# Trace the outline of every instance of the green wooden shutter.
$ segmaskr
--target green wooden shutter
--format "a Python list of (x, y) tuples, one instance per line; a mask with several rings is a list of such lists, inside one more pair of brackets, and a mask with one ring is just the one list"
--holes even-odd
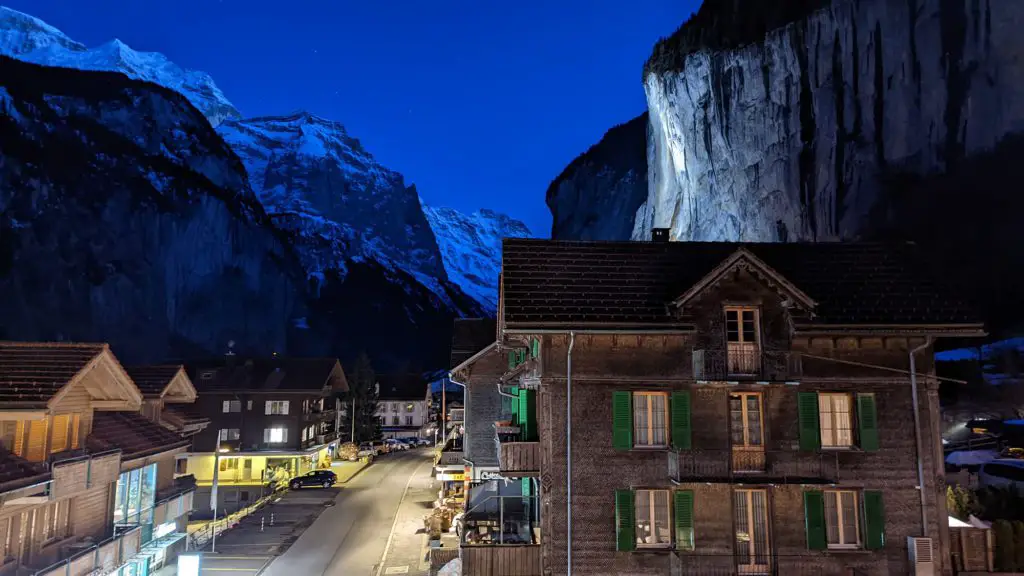
[(531, 357), (535, 358), (539, 357), (540, 353), (540, 340), (535, 338), (531, 340)]
[(518, 426), (520, 425), (519, 406), (519, 397), (520, 389), (516, 388), (511, 390), (511, 394), (515, 398), (509, 398), (511, 417), (512, 415), (511, 421), (513, 425)]
[(527, 477), (523, 477), (521, 480), (521, 486), (522, 496), (525, 498), (531, 496), (531, 478)]
[(824, 504), (824, 493), (820, 491), (805, 491), (804, 496), (805, 526), (808, 550), (821, 550), (827, 548), (827, 543)]
[(536, 418), (536, 390), (522, 389), (519, 394), (519, 421), (521, 440), (531, 442), (536, 440), (536, 433), (537, 429)]
[(885, 540), (885, 520), (882, 491), (866, 491), (863, 492), (863, 505), (865, 548), (870, 549), (880, 549), (884, 546)]
[(508, 370), (513, 370), (516, 365), (516, 351), (511, 349), (508, 353)]
[(689, 391), (672, 392), (671, 401), (671, 439), (673, 447), (682, 450), (689, 450), (691, 447), (691, 410), (690, 395)]
[(681, 550), (690, 551), (694, 550), (694, 493), (690, 490), (681, 490), (674, 493), (674, 506), (676, 537), (676, 549)]
[(633, 446), (633, 440), (632, 436), (633, 428), (632, 401), (632, 393), (628, 391), (614, 391), (613, 396), (613, 447), (617, 450), (630, 450)]
[(857, 395), (857, 412), (859, 428), (859, 443), (862, 450), (869, 451), (875, 451), (879, 449), (879, 444), (877, 414), (875, 394), (871, 393), (861, 393)]
[(818, 396), (816, 392), (798, 392), (798, 402), (799, 444), (800, 450), (809, 451), (817, 450), (821, 447), (819, 417)]
[(616, 490), (615, 495), (616, 529), (616, 550), (621, 551), (630, 551), (634, 550), (636, 545), (635, 532), (635, 498), (632, 490)]

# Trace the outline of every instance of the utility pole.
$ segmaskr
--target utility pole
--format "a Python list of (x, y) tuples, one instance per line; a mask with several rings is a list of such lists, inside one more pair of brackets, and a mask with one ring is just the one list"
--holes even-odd
[(355, 430), (356, 426), (356, 401), (355, 397), (352, 398), (351, 421), (351, 442), (354, 443), (356, 442)]
[(446, 415), (446, 391), (448, 379), (447, 376), (442, 380), (442, 392), (441, 421), (441, 433), (442, 439), (447, 438)]
[(220, 451), (221, 431), (217, 429), (217, 438), (215, 450), (213, 477), (211, 492), (211, 501), (213, 513), (211, 552), (215, 552), (217, 528), (218, 496), (218, 486)]

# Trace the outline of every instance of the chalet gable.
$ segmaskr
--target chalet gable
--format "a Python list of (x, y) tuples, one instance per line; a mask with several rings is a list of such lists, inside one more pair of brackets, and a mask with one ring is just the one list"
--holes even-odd
[(68, 396), (79, 396), (84, 392), (93, 408), (101, 410), (138, 410), (142, 401), (142, 395), (107, 344), (0, 342), (0, 406), (6, 409), (27, 410), (55, 410)]
[(191, 403), (195, 401), (197, 394), (196, 390), (182, 365), (146, 365), (125, 367), (127, 372), (146, 400), (162, 400), (169, 403)]
[(676, 308), (682, 308), (701, 297), (732, 277), (734, 273), (742, 271), (749, 273), (761, 281), (768, 288), (774, 291), (784, 300), (788, 300), (796, 308), (811, 312), (817, 304), (814, 300), (786, 278), (744, 247), (740, 247), (671, 303)]

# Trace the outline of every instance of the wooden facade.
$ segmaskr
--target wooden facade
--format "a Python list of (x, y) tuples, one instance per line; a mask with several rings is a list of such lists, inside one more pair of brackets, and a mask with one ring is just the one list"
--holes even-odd
[[(515, 574), (552, 576), (567, 573), (571, 553), (572, 572), (598, 576), (618, 574), (839, 574), (950, 573), (950, 536), (946, 526), (939, 408), (932, 356), (934, 337), (983, 335), (982, 327), (966, 306), (919, 277), (912, 249), (902, 246), (620, 242), (587, 243), (513, 239), (505, 240), (496, 347), (510, 358), (507, 372), (492, 380), (536, 392), (536, 417), (541, 528), (538, 566)], [(493, 559), (515, 554), (515, 545), (462, 546), (464, 575), (496, 574)], [(522, 475), (524, 453), (511, 436), (497, 446), (503, 476)], [(907, 553), (909, 541), (932, 552), (927, 572)], [(916, 358), (916, 395), (912, 392), (909, 355)], [(472, 380), (473, 366), (462, 364), (457, 377)], [(918, 479), (917, 462), (924, 468), (923, 483)]]
[[(0, 389), (0, 533), (0, 574), (88, 574), (115, 570), (133, 558), (147, 541), (145, 525), (114, 528), (114, 492), (124, 465), (124, 447), (109, 443), (109, 430), (94, 429), (94, 422), (100, 414), (117, 413), (140, 414), (143, 395), (105, 344), (45, 344), (0, 342), (0, 381), (15, 383)], [(173, 451), (185, 450), (181, 440), (167, 430), (171, 446), (152, 445), (147, 458), (160, 459), (159, 452), (164, 452), (165, 479), (173, 479)], [(141, 437), (152, 438), (152, 434), (138, 430), (129, 435), (137, 445)], [(147, 421), (148, 425), (163, 431), (156, 423)], [(182, 510), (180, 499), (175, 509)]]
[(462, 575), (467, 576), (521, 576), (541, 574), (541, 548), (537, 545), (509, 545), (507, 546), (465, 546), (461, 548), (460, 555), (462, 563)]

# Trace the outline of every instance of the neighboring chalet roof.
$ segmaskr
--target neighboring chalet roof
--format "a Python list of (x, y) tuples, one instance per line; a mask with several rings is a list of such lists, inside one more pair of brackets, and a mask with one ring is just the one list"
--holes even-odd
[(24, 459), (10, 452), (4, 448), (0, 446), (0, 493), (17, 488), (31, 485), (36, 482), (40, 482), (48, 479), (50, 474), (43, 463), (34, 463)]
[(382, 374), (376, 377), (379, 386), (378, 399), (386, 401), (391, 400), (425, 400), (428, 394), (428, 382), (421, 374), (392, 374), (388, 375)]
[(472, 319), (454, 319), (454, 325), (450, 361), (450, 367), (458, 366), (479, 352), (490, 344), (496, 341), (496, 320), (488, 318), (474, 318)]
[(504, 328), (626, 328), (667, 329), (679, 325), (669, 306), (687, 298), (692, 287), (707, 283), (723, 270), (719, 267), (739, 251), (762, 277), (794, 296), (798, 304), (810, 306), (815, 316), (810, 322), (816, 326), (940, 326), (980, 332), (982, 322), (963, 302), (930, 278), (912, 244), (806, 243), (602, 242), (505, 239), (503, 245), (502, 305)]
[(137, 413), (131, 412), (113, 412), (96, 411), (93, 417), (93, 430), (88, 439), (90, 448), (102, 450), (119, 448), (122, 452), (122, 461), (129, 460), (162, 452), (189, 445), (191, 441)]
[(210, 418), (201, 415), (199, 406), (189, 403), (165, 405), (161, 413), (161, 422), (173, 428), (177, 432), (184, 435), (193, 434), (206, 428), (210, 422)]
[(112, 353), (108, 345), (100, 343), (50, 343), (0, 342), (0, 406), (15, 408), (45, 408), (57, 401), (75, 385), (80, 383), (85, 385), (94, 401), (101, 402), (105, 401), (123, 403), (125, 408), (136, 408), (141, 404), (142, 397), (132, 380)]
[(348, 386), (343, 369), (336, 358), (243, 358), (227, 357), (188, 364), (187, 369), (192, 382), (199, 393), (239, 391), (256, 392), (322, 392), (325, 388), (335, 391), (348, 391)]
[(141, 366), (127, 366), (126, 370), (142, 394), (145, 399), (167, 398), (168, 400), (180, 402), (193, 402), (196, 397), (196, 391), (182, 365), (145, 365)]

